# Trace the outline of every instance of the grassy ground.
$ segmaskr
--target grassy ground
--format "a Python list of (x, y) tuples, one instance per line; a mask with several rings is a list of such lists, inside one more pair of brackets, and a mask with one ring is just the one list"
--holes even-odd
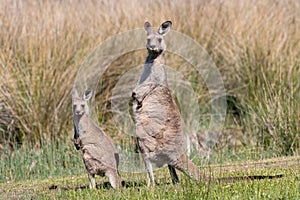
[(97, 187), (96, 191), (88, 189), (88, 180), (84, 165), (81, 159), (81, 153), (75, 149), (71, 141), (67, 140), (60, 143), (44, 143), (42, 148), (33, 149), (28, 147), (23, 147), (10, 151), (5, 152), (1, 155), (0, 164), (0, 199), (242, 199), (296, 199), (300, 197), (300, 156), (272, 158), (274, 154), (256, 150), (245, 150), (241, 151), (233, 150), (215, 152), (208, 162), (203, 162), (193, 161), (202, 169), (203, 173), (210, 175), (211, 179), (198, 182), (192, 181), (181, 173), (179, 173), (181, 183), (177, 185), (173, 185), (167, 169), (165, 168), (155, 171), (156, 185), (154, 188), (147, 188), (146, 183), (146, 173), (127, 173), (121, 172), (124, 187), (118, 191), (113, 190), (110, 186), (106, 177), (96, 177)]
[[(256, 180), (250, 179), (230, 181), (207, 181), (195, 182), (180, 174), (181, 183), (177, 185), (172, 184), (167, 170), (163, 169), (155, 172), (156, 184), (153, 188), (147, 188), (145, 174), (122, 174), (124, 188), (118, 191), (112, 190), (106, 178), (99, 177), (96, 179), (97, 185), (97, 189), (93, 190), (88, 189), (88, 180), (85, 174), (74, 176), (59, 177), (44, 179), (26, 180), (13, 182), (9, 182), (0, 184), (0, 198), (6, 199), (104, 199), (296, 199), (300, 198), (300, 169), (300, 158), (280, 158), (272, 161), (273, 165), (270, 166), (271, 161), (265, 161), (266, 168), (254, 167), (255, 165), (260, 166), (263, 162), (249, 164), (244, 162), (244, 164), (238, 163), (228, 166), (214, 165), (209, 167), (203, 168), (203, 171), (210, 171), (213, 177), (238, 177), (255, 175), (260, 179), (262, 175), (269, 178)], [(242, 169), (235, 166), (244, 166)], [(251, 167), (245, 167), (246, 165)]]

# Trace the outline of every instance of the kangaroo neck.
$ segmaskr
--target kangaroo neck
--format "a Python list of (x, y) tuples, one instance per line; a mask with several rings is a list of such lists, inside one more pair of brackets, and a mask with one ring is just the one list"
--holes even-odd
[(73, 121), (76, 127), (78, 128), (78, 125), (80, 120), (82, 116), (79, 116), (74, 114), (73, 117)]
[(87, 123), (89, 118), (87, 114), (86, 113), (80, 116), (76, 115), (74, 118), (74, 123), (78, 131), (79, 130), (82, 128), (82, 124), (83, 124)]
[(139, 82), (139, 84), (142, 84), (153, 83), (162, 85), (167, 86), (167, 80), (165, 66), (165, 62), (164, 53), (161, 53), (161, 54), (157, 56), (150, 53), (149, 53), (147, 57), (144, 65), (144, 69), (143, 73)]
[(147, 56), (145, 64), (146, 63), (154, 63), (165, 64), (164, 52), (160, 53), (156, 53), (158, 54), (154, 53), (148, 52), (148, 56)]

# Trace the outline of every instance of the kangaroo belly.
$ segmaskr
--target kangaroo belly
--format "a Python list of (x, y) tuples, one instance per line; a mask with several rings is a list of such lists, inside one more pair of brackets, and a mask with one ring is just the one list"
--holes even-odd
[(84, 150), (83, 153), (83, 160), (87, 171), (92, 174), (96, 174), (102, 176), (104, 176), (106, 171), (107, 171), (114, 168), (113, 166), (110, 166), (110, 164), (105, 162), (105, 160), (101, 161), (96, 158), (92, 155), (90, 153), (88, 150)]
[(145, 97), (142, 103), (142, 107), (138, 109), (135, 109), (136, 121), (136, 133), (139, 145), (142, 152), (153, 162), (159, 165), (168, 163), (173, 160), (177, 159), (178, 157), (184, 153), (184, 137), (182, 131), (182, 124), (179, 111), (171, 95), (170, 91), (167, 87), (163, 86), (158, 86), (149, 94)]

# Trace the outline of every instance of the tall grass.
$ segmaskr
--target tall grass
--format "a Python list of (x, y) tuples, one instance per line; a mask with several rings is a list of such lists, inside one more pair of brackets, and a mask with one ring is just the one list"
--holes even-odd
[[(300, 6), (299, 1), (290, 1), (254, 0), (243, 2), (237, 0), (229, 1), (205, 0), (194, 1), (190, 0), (162, 1), (87, 1), (23, 1), (12, 0), (8, 1), (0, 1), (0, 101), (0, 136), (2, 141), (30, 142), (40, 147), (45, 139), (49, 141), (54, 138), (63, 138), (72, 131), (70, 101), (69, 95), (78, 68), (90, 51), (106, 38), (119, 32), (142, 27), (146, 19), (156, 26), (165, 20), (173, 21), (174, 29), (188, 35), (205, 48), (221, 71), (230, 102), (234, 104), (228, 115), (239, 118), (238, 123), (228, 122), (228, 126), (241, 126), (244, 130), (243, 143), (248, 146), (251, 141), (262, 147), (275, 150), (280, 154), (290, 154), (299, 151), (299, 97), (300, 17), (298, 13)], [(105, 85), (98, 91), (97, 102), (106, 103), (110, 94), (110, 90), (116, 82), (117, 77), (130, 67), (130, 58), (125, 58), (119, 63), (129, 63), (128, 67), (116, 67), (105, 72)], [(102, 122), (110, 122), (109, 103), (98, 110)], [(207, 91), (199, 90), (199, 98), (207, 95)], [(185, 74), (189, 78), (194, 74)]]

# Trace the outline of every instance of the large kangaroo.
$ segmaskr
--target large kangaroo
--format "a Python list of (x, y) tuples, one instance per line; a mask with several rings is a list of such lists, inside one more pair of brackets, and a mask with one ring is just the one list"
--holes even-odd
[(174, 100), (168, 87), (166, 75), (164, 52), (167, 49), (163, 38), (169, 31), (172, 24), (170, 21), (165, 21), (159, 28), (157, 32), (152, 29), (150, 22), (145, 22), (144, 27), (147, 33), (147, 42), (146, 46), (148, 53), (144, 66), (144, 70), (137, 85), (132, 94), (134, 101), (133, 108), (136, 120), (136, 130), (137, 142), (143, 158), (148, 178), (148, 186), (152, 186), (154, 183), (154, 178), (152, 166), (152, 162), (159, 167), (167, 163), (173, 183), (179, 182), (175, 169), (177, 169), (185, 173), (196, 180), (200, 180), (200, 172), (196, 165), (191, 162), (186, 155), (185, 150), (185, 136), (182, 129), (182, 122), (179, 110)]
[(116, 189), (121, 187), (121, 179), (119, 175), (118, 168), (119, 157), (110, 138), (100, 129), (88, 115), (88, 107), (87, 102), (92, 96), (92, 91), (86, 91), (83, 97), (83, 99), (79, 97), (77, 90), (73, 89), (72, 93), (73, 109), (73, 117), (75, 134), (74, 135), (74, 144), (77, 150), (81, 149), (83, 154), (83, 160), (88, 173), (89, 181), (89, 185), (91, 189), (96, 188), (95, 175), (106, 176), (109, 178), (110, 183), (112, 187)]

